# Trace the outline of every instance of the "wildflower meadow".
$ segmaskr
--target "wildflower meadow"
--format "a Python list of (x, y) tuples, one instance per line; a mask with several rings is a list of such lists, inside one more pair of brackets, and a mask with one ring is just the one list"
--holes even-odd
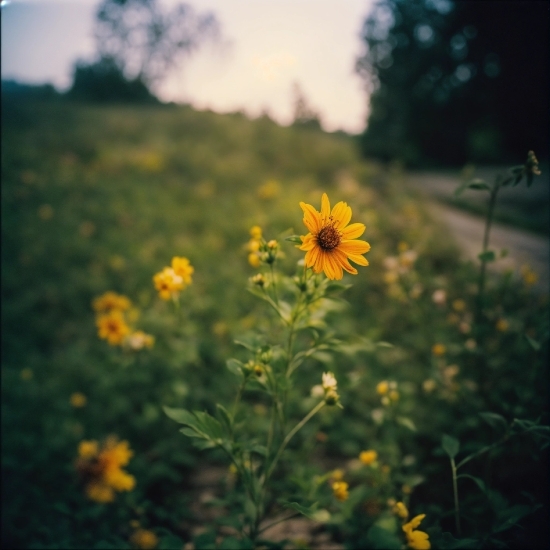
[(423, 198), (404, 184), (404, 168), (361, 159), (351, 137), (302, 126), (281, 127), (266, 116), (251, 120), (240, 114), (221, 115), (174, 105), (123, 106), (11, 100), (3, 100), (2, 159), (2, 441), (2, 538), (5, 548), (186, 549), (374, 549), (545, 548), (548, 544), (548, 292), (536, 286), (538, 274), (527, 265), (517, 272), (492, 270), (504, 253), (491, 247), (492, 218), (502, 188), (515, 186), (527, 195), (542, 180), (536, 152), (526, 150), (524, 163), (503, 170), (495, 180), (467, 179), (456, 192), (484, 194), (485, 235), (480, 236), (478, 261), (465, 261), (445, 227), (433, 219)]

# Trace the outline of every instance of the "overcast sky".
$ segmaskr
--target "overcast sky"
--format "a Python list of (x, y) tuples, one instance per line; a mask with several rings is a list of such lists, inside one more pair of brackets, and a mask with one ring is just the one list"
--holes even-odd
[[(298, 81), (312, 107), (319, 112), (325, 129), (330, 131), (341, 129), (351, 132), (360, 132), (365, 126), (367, 99), (362, 82), (354, 72), (355, 59), (362, 51), (360, 32), (362, 23), (372, 4), (372, 0), (191, 0), (190, 4), (199, 12), (213, 11), (220, 20), (225, 46), (206, 46), (169, 75), (157, 92), (161, 99), (188, 102), (199, 108), (208, 108), (221, 112), (243, 110), (254, 116), (265, 110), (282, 124), (288, 124), (292, 117), (292, 83)], [(2, 78), (12, 78), (31, 83), (51, 82), (61, 90), (70, 86), (73, 62), (77, 59), (92, 59), (94, 54), (92, 31), (97, 0), (12, 0), (2, 11), (1, 26), (2, 60)], [(178, 0), (159, 0), (168, 5)]]

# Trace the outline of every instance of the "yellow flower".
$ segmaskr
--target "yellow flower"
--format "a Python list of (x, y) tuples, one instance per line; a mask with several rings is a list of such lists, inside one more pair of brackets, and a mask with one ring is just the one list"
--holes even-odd
[(420, 524), (425, 517), (425, 514), (420, 514), (415, 517), (409, 522), (403, 525), (402, 528), (406, 536), (409, 548), (416, 550), (429, 550), (431, 547), (428, 534), (422, 531), (415, 530)]
[(348, 483), (341, 481), (337, 481), (332, 484), (333, 493), (337, 500), (343, 502), (349, 498), (348, 486), (349, 487)]
[(445, 354), (446, 352), (446, 346), (440, 343), (438, 343), (432, 346), (432, 354), (436, 356), (441, 356)]
[(345, 472), (341, 469), (336, 469), (332, 471), (330, 475), (330, 479), (334, 482), (340, 481), (343, 479), (344, 475)]
[(399, 277), (396, 271), (387, 271), (384, 275), (384, 282), (387, 284), (392, 284), (397, 282)]
[(146, 347), (148, 348), (152, 348), (154, 344), (155, 340), (154, 336), (147, 334), (142, 331), (137, 331), (128, 336), (127, 342), (130, 348), (134, 350), (140, 350)]
[(389, 394), (389, 397), (391, 401), (398, 401), (400, 396), (399, 392), (395, 390), (391, 390)]
[(133, 453), (130, 449), (127, 441), (119, 441), (114, 437), (108, 437), (100, 449), (97, 441), (82, 441), (79, 445), (78, 451), (79, 457), (76, 466), (84, 478), (88, 480), (85, 491), (88, 498), (96, 502), (103, 503), (112, 502), (115, 497), (115, 492), (130, 491), (135, 487), (135, 478), (121, 468), (127, 465)]
[(359, 456), (359, 460), (365, 465), (369, 465), (373, 463), (377, 460), (378, 456), (377, 452), (374, 450), (365, 450), (367, 451), (362, 451)]
[(139, 529), (134, 532), (130, 538), (130, 542), (135, 546), (141, 550), (152, 550), (156, 547), (158, 543), (158, 539), (156, 535), (151, 531), (143, 529)]
[(248, 256), (248, 260), (250, 265), (255, 268), (256, 268), (260, 267), (261, 263), (260, 256), (256, 253), (250, 253)]
[(171, 265), (173, 270), (176, 275), (182, 278), (184, 285), (189, 285), (193, 282), (191, 277), (194, 271), (194, 269), (190, 264), (189, 260), (184, 257), (173, 257)]
[(104, 312), (109, 312), (113, 310), (118, 310), (123, 311), (128, 310), (131, 306), (131, 301), (126, 296), (118, 294), (112, 291), (109, 291), (94, 299), (92, 303), (92, 306), (95, 311), (99, 313)]
[(258, 196), (262, 199), (271, 199), (278, 195), (281, 190), (281, 186), (277, 180), (267, 180), (258, 190)]
[(78, 408), (84, 407), (87, 403), (87, 399), (85, 395), (79, 392), (76, 392), (70, 395), (70, 403), (73, 407)]
[(496, 329), (501, 332), (506, 332), (509, 328), (509, 324), (507, 320), (502, 318), (498, 320), (496, 324)]
[(326, 372), (328, 373), (323, 373), (322, 378), (322, 386), (325, 391), (326, 392), (331, 391), (329, 390), (336, 391), (337, 389), (337, 381), (334, 376), (332, 372)]
[(99, 451), (98, 442), (94, 440), (88, 441), (85, 440), (80, 442), (78, 449), (78, 454), (80, 458), (87, 459), (93, 458), (97, 456)]
[(169, 300), (177, 295), (177, 293), (184, 288), (183, 278), (175, 273), (174, 269), (166, 266), (162, 271), (154, 275), (153, 279), (156, 290), (159, 292), (159, 297), (164, 300)]
[(343, 269), (352, 274), (358, 274), (357, 270), (349, 264), (348, 259), (360, 265), (367, 266), (368, 262), (362, 255), (370, 251), (370, 245), (367, 241), (356, 240), (365, 230), (364, 224), (360, 223), (349, 224), (352, 214), (351, 208), (344, 202), (337, 203), (331, 211), (327, 194), (323, 192), (320, 213), (310, 204), (299, 202), (304, 214), (303, 221), (309, 231), (307, 235), (301, 237), (302, 243), (299, 250), (306, 251), (305, 260), (306, 267), (312, 267), (315, 274), (323, 271), (329, 279), (343, 279)]
[(21, 379), (25, 381), (31, 380), (33, 377), (33, 373), (32, 369), (29, 368), (25, 368), (21, 370), (20, 375)]
[(389, 385), (387, 381), (382, 381), (377, 384), (376, 389), (376, 390), (379, 395), (384, 395), (388, 392), (389, 388)]
[(113, 501), (115, 497), (115, 494), (113, 489), (107, 485), (100, 483), (92, 482), (87, 485), (86, 490), (86, 494), (89, 499), (96, 502), (101, 503), (108, 503)]
[(261, 244), (259, 240), (253, 239), (252, 239), (248, 242), (246, 247), (248, 251), (252, 253), (254, 252), (258, 252)]
[(392, 512), (398, 516), (403, 519), (407, 519), (409, 513), (407, 508), (403, 502), (397, 502), (394, 506)]
[(114, 346), (122, 344), (125, 337), (129, 334), (130, 330), (124, 319), (122, 312), (119, 310), (111, 310), (110, 312), (99, 316), (96, 322), (98, 329), (98, 334), (99, 338), (107, 340), (110, 345)]
[(460, 312), (464, 311), (466, 308), (466, 304), (464, 300), (460, 299), (457, 299), (452, 302), (452, 306), (455, 311)]
[(535, 284), (538, 280), (538, 275), (527, 265), (523, 265), (520, 270), (523, 280), (526, 286), (531, 286)]
[(252, 238), (252, 239), (259, 240), (262, 238), (262, 229), (258, 226), (253, 226), (250, 230), (250, 234)]

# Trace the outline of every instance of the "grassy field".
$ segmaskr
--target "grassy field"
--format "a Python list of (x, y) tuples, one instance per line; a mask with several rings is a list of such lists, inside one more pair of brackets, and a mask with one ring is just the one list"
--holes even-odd
[[(282, 243), (281, 270), (290, 275), (303, 254), (283, 237), (305, 233), (299, 201), (319, 207), (322, 193), (351, 204), (354, 222), (365, 223), (370, 265), (343, 279), (353, 285), (327, 307), (334, 336), (349, 340), (349, 353), (316, 353), (305, 363), (296, 384), (294, 415), (298, 419), (309, 403), (309, 391), (327, 369), (336, 374), (344, 410), (311, 421), (277, 481), (291, 500), (308, 506), (306, 483), (336, 468), (344, 469), (354, 496), (344, 503), (334, 499), (328, 486), (319, 505), (329, 513), (311, 525), (343, 548), (388, 548), (403, 536), (391, 500), (405, 502), (413, 514), (427, 513), (423, 526), (435, 548), (547, 547), (547, 423), (548, 297), (531, 293), (528, 274), (520, 281), (504, 276), (490, 280), (481, 317), (475, 313), (478, 266), (460, 263), (454, 243), (405, 190), (403, 172), (360, 160), (351, 139), (301, 128), (281, 128), (266, 117), (252, 121), (241, 115), (219, 115), (182, 106), (95, 106), (61, 103), (21, 103), (6, 99), (2, 106), (2, 472), (2, 538), (5, 548), (147, 548), (134, 535), (138, 527), (154, 533), (159, 548), (245, 548), (243, 540), (227, 530), (239, 510), (239, 484), (232, 481), (228, 460), (218, 451), (199, 452), (162, 411), (163, 406), (212, 411), (216, 402), (230, 406), (237, 384), (225, 361), (241, 353), (233, 341), (246, 339), (257, 328), (271, 338), (273, 317), (246, 288), (248, 278), (258, 272), (247, 262), (250, 227), (260, 225), (265, 235)], [(128, 443), (135, 454), (126, 469), (136, 478), (135, 488), (106, 505), (88, 500), (75, 465), (81, 440), (103, 440), (112, 433)], [(132, 325), (156, 337), (154, 348), (134, 353), (98, 339), (91, 301), (110, 289), (130, 297)], [(158, 298), (151, 278), (175, 256), (187, 256), (196, 270), (178, 311)], [(445, 433), (461, 441), (460, 453), (482, 453), (467, 466), (471, 479), (460, 479), (463, 534), (455, 532), (451, 470), (440, 441)], [(260, 423), (267, 405), (251, 390), (242, 398)], [(223, 472), (208, 486), (209, 502), (193, 483), (206, 470)], [(379, 457), (367, 473), (357, 473), (358, 455), (371, 448)], [(391, 403), (379, 383), (386, 380), (397, 386)], [(316, 547), (313, 538), (292, 542), (293, 547)]]

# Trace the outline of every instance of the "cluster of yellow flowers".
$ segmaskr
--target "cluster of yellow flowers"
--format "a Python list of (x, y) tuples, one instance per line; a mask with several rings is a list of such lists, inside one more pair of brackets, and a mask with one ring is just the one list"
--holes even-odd
[(138, 523), (138, 528), (134, 531), (130, 538), (130, 541), (132, 545), (141, 550), (153, 550), (158, 544), (158, 538), (153, 531), (140, 528)]
[(406, 522), (409, 516), (409, 512), (407, 506), (402, 502), (395, 502), (392, 498), (389, 504), (392, 505), (392, 512), (406, 523), (402, 524), (402, 529), (406, 536), (408, 547), (414, 550), (429, 550), (431, 547), (428, 534), (422, 531), (417, 530), (417, 528), (425, 517), (425, 514), (417, 515), (411, 521)]
[(172, 257), (171, 267), (164, 267), (162, 271), (155, 274), (153, 280), (156, 289), (159, 293), (159, 297), (164, 300), (177, 300), (181, 291), (192, 283), (192, 276), (194, 269), (186, 257)]
[(126, 313), (132, 306), (131, 301), (126, 296), (118, 294), (112, 291), (109, 291), (93, 300), (92, 306), (96, 313), (96, 322), (99, 338), (104, 339), (112, 346), (117, 346), (128, 345), (131, 349), (136, 350), (142, 349), (146, 347), (151, 348), (154, 344), (154, 337), (141, 331), (133, 332), (126, 320)]
[(86, 483), (85, 491), (88, 498), (99, 503), (105, 503), (112, 502), (115, 497), (115, 492), (130, 491), (135, 487), (135, 478), (121, 468), (128, 464), (133, 454), (127, 441), (118, 441), (116, 437), (112, 436), (106, 439), (100, 449), (98, 441), (94, 440), (85, 440), (80, 442), (78, 449), (78, 458), (76, 464), (77, 471), (82, 475)]
[(387, 406), (394, 402), (398, 401), (400, 396), (399, 392), (397, 390), (397, 383), (394, 381), (387, 381), (385, 380), (378, 383), (376, 387), (376, 391), (381, 397), (381, 403), (385, 406)]
[(276, 240), (264, 241), (262, 234), (262, 229), (258, 226), (253, 226), (250, 230), (251, 238), (245, 247), (248, 252), (248, 260), (250, 265), (255, 268), (259, 268), (262, 263), (273, 264), (277, 256), (279, 249), (279, 245)]

